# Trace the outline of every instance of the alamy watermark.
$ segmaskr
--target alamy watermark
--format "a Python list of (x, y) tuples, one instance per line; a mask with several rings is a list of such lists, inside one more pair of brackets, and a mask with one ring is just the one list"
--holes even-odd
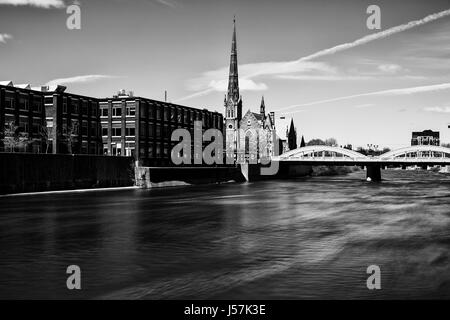
[(81, 8), (79, 3), (77, 2), (73, 2), (75, 3), (67, 7), (66, 11), (67, 15), (69, 15), (66, 21), (66, 27), (70, 30), (80, 30), (81, 28)]
[(75, 265), (71, 265), (67, 267), (66, 272), (66, 273), (70, 275), (67, 279), (66, 283), (67, 289), (72, 290), (81, 290), (81, 270), (79, 266)]
[[(261, 175), (274, 175), (278, 173), (279, 167), (279, 163), (271, 160), (272, 156), (278, 154), (279, 148), (279, 141), (275, 132), (271, 132), (261, 129), (236, 130), (232, 141), (225, 142), (221, 129), (209, 129), (203, 132), (201, 121), (194, 121), (193, 139), (190, 130), (182, 128), (177, 129), (172, 132), (171, 139), (172, 142), (179, 142), (171, 149), (171, 159), (174, 165), (200, 165), (204, 163), (208, 165), (221, 165), (226, 164), (230, 165), (238, 163), (244, 164), (261, 164)], [(210, 143), (204, 148), (204, 142)]]
[(381, 270), (379, 266), (375, 265), (371, 265), (367, 267), (367, 274), (370, 274), (366, 282), (367, 288), (370, 290), (380, 290), (381, 288)]

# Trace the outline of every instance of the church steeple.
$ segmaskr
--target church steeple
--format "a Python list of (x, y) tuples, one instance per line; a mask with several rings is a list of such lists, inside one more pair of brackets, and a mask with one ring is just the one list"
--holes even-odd
[(260, 114), (265, 117), (265, 105), (264, 96), (262, 96), (262, 99), (260, 107)]
[(230, 62), (229, 79), (228, 90), (228, 94), (227, 96), (228, 100), (232, 100), (234, 103), (238, 103), (240, 97), (239, 92), (238, 69), (237, 52), (236, 29), (236, 20), (234, 16), (233, 23), (233, 29), (232, 42)]

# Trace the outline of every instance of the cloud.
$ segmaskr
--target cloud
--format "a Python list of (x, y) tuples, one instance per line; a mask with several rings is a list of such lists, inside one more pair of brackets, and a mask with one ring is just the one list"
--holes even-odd
[[(321, 62), (306, 62), (293, 65), (293, 66), (278, 62), (266, 62), (262, 63), (258, 63), (239, 65), (239, 72), (240, 76), (239, 81), (241, 91), (263, 91), (269, 89), (265, 83), (252, 80), (255, 75), (271, 75), (275, 76), (280, 73), (288, 74), (302, 72), (306, 74), (337, 75), (337, 70), (325, 63)], [(207, 71), (203, 73), (198, 77), (192, 79), (187, 82), (187, 89), (190, 91), (198, 91), (194, 93), (181, 98), (175, 101), (182, 101), (206, 95), (212, 92), (226, 92), (228, 85), (228, 77), (229, 67), (224, 67), (219, 69)]]
[(376, 104), (370, 103), (366, 103), (368, 104), (362, 104), (354, 106), (354, 108), (361, 109), (371, 107), (375, 105)]
[(6, 43), (7, 41), (8, 40), (13, 39), (13, 36), (9, 34), (0, 34), (0, 43)]
[(450, 107), (446, 106), (448, 107), (428, 107), (424, 108), (424, 111), (430, 112), (441, 113), (450, 113)]
[(352, 75), (279, 75), (275, 77), (278, 79), (293, 80), (294, 80), (323, 81), (333, 81), (354, 80), (364, 80), (370, 79), (374, 78), (371, 76), (367, 76), (361, 75), (362, 76)]
[(4, 5), (23, 6), (30, 6), (48, 9), (53, 8), (64, 8), (65, 4), (63, 0), (0, 0), (0, 5)]
[(156, 0), (156, 2), (168, 7), (175, 8), (178, 6), (178, 3), (174, 1), (170, 0)]
[[(311, 106), (340, 101), (346, 100), (363, 97), (374, 96), (392, 96), (407, 95), (421, 93), (432, 92), (450, 89), (450, 83), (439, 84), (413, 87), (398, 89), (394, 89), (384, 90), (373, 92), (359, 94), (340, 97), (329, 99), (316, 101), (308, 103), (290, 106), (276, 110), (278, 112), (301, 107)], [(292, 111), (290, 112), (283, 112), (286, 113), (294, 113), (297, 111)]]
[(116, 78), (116, 76), (104, 75), (80, 75), (82, 76), (77, 76), (66, 78), (61, 78), (52, 80), (46, 83), (47, 86), (56, 85), (69, 84), (86, 83), (93, 82), (105, 79), (109, 79)]
[[(240, 65), (241, 75), (241, 79), (251, 79), (261, 76), (275, 76), (279, 78), (303, 80), (308, 79), (325, 80), (336, 78), (336, 70), (324, 63), (310, 61), (312, 60), (334, 54), (378, 40), (386, 38), (398, 33), (432, 22), (450, 15), (450, 9), (436, 13), (431, 14), (421, 19), (416, 20), (365, 36), (354, 41), (342, 44), (326, 49), (317, 52), (292, 61), (278, 62), (266, 62)], [(191, 80), (189, 85), (190, 89), (198, 92), (178, 100), (180, 101), (207, 94), (217, 90), (208, 86), (212, 80), (219, 82), (227, 78), (227, 67), (203, 73), (201, 77)], [(397, 66), (392, 64), (380, 66), (380, 71), (391, 72), (399, 71)], [(302, 73), (299, 75), (293, 76), (296, 73)]]
[(377, 67), (377, 69), (380, 71), (384, 73), (393, 74), (395, 74), (402, 70), (402, 68), (400, 65), (394, 64), (382, 64)]

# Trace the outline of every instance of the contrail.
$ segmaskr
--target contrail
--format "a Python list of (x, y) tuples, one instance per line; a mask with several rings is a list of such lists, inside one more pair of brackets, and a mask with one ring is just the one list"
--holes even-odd
[[(432, 22), (450, 15), (450, 9), (435, 13), (418, 20), (414, 20), (402, 25), (392, 27), (386, 30), (371, 34), (358, 39), (354, 41), (338, 45), (327, 49), (321, 50), (317, 52), (293, 61), (284, 62), (286, 67), (299, 63), (330, 55), (369, 43), (376, 40), (383, 39), (395, 34)], [(208, 94), (214, 90), (210, 88), (204, 90), (182, 98), (177, 100), (180, 101)], [(262, 71), (248, 75), (244, 78), (250, 78), (267, 74), (272, 72), (269, 67), (264, 73)], [(282, 61), (275, 66), (278, 68), (284, 63)]]
[(450, 89), (450, 83), (445, 83), (439, 84), (425, 86), (409, 87), (410, 88), (393, 89), (371, 92), (334, 98), (306, 103), (304, 104), (294, 105), (276, 110), (276, 111), (282, 114), (295, 113), (301, 110), (292, 111), (288, 112), (279, 112), (282, 111), (302, 107), (324, 104), (326, 103), (347, 100), (355, 98), (371, 96), (390, 95), (405, 95), (418, 93), (438, 91), (443, 90)]
[[(431, 14), (421, 19), (408, 22), (408, 23), (389, 28), (389, 29), (368, 35), (351, 42), (346, 43), (342, 44), (326, 49), (317, 52), (301, 58), (297, 60), (285, 62), (286, 65), (299, 63), (311, 60), (325, 56), (330, 55), (353, 48), (359, 46), (381, 39), (383, 39), (395, 34), (432, 22), (450, 15), (450, 9), (435, 13)], [(261, 73), (248, 75), (249, 79), (254, 76), (261, 75)]]
[(385, 38), (398, 33), (423, 25), (432, 22), (450, 15), (450, 9), (435, 13), (431, 14), (421, 19), (408, 22), (408, 23), (393, 27), (386, 30), (369, 35), (363, 37), (359, 39), (352, 42), (341, 44), (334, 47), (323, 50), (299, 59), (295, 62), (298, 62), (310, 60), (324, 56), (334, 54), (338, 52), (346, 50), (358, 46), (363, 45), (376, 40)]

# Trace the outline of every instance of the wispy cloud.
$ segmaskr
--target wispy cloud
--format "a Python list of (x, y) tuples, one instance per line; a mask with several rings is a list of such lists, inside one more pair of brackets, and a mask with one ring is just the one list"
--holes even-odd
[[(365, 36), (354, 41), (342, 44), (326, 49), (317, 52), (292, 61), (276, 62), (269, 62), (239, 65), (240, 70), (246, 70), (249, 72), (241, 72), (241, 79), (253, 79), (260, 76), (274, 76), (280, 78), (295, 80), (303, 80), (308, 78), (319, 80), (328, 80), (338, 76), (333, 73), (332, 68), (324, 63), (312, 62), (311, 60), (335, 54), (353, 48), (400, 33), (437, 20), (446, 17), (450, 15), (450, 9), (436, 13), (431, 14), (421, 19), (416, 20)], [(227, 78), (227, 67), (203, 73), (201, 77), (190, 80), (198, 85), (191, 87), (191, 91), (195, 86), (197, 92), (186, 97), (179, 99), (179, 101), (208, 94), (217, 90), (210, 86), (211, 81), (220, 82)], [(380, 66), (380, 71), (394, 73), (399, 71), (398, 66), (393, 65), (388, 65)], [(324, 70), (320, 68), (313, 70), (319, 73), (308, 73), (312, 66), (327, 66), (329, 70)], [(326, 74), (319, 74), (324, 71)]]
[(14, 37), (12, 35), (8, 34), (0, 34), (0, 43), (5, 43), (8, 41), (6, 40), (10, 40)]
[(156, 0), (156, 2), (165, 6), (172, 8), (176, 8), (179, 4), (178, 2), (171, 0)]
[(354, 106), (354, 108), (361, 109), (368, 108), (373, 106), (376, 104), (368, 103), (366, 104), (362, 104)]
[(426, 107), (422, 110), (429, 112), (442, 113), (450, 113), (450, 108), (449, 106), (445, 107), (441, 107), (438, 106), (434, 107)]
[(397, 73), (402, 70), (402, 67), (400, 65), (396, 64), (382, 64), (377, 66), (378, 70), (384, 73), (390, 74), (394, 74)]
[(52, 85), (67, 84), (88, 83), (106, 79), (118, 78), (116, 76), (106, 75), (83, 75), (79, 76), (76, 76), (72, 77), (55, 79), (50, 81), (45, 84), (50, 86)]
[[(336, 69), (323, 62), (314, 62), (312, 61), (299, 64), (291, 65), (281, 62), (269, 62), (239, 65), (240, 80), (240, 91), (263, 91), (269, 89), (265, 83), (251, 79), (258, 75), (271, 75), (276, 76), (280, 73), (286, 74), (292, 74), (301, 72), (309, 76), (315, 75), (328, 76), (334, 76), (338, 73)], [(205, 72), (198, 77), (188, 81), (187, 86), (188, 90), (197, 92), (179, 99), (176, 101), (181, 101), (203, 96), (212, 92), (226, 92), (228, 81), (228, 66), (218, 69)]]
[(444, 84), (439, 84), (424, 86), (411, 87), (407, 88), (395, 89), (384, 90), (373, 92), (359, 94), (340, 97), (335, 98), (316, 101), (303, 104), (294, 105), (276, 110), (277, 111), (283, 113), (294, 113), (298, 111), (282, 112), (283, 111), (303, 107), (318, 105), (327, 103), (340, 101), (363, 97), (374, 96), (392, 96), (407, 95), (421, 93), (432, 92), (450, 89), (450, 83), (442, 83)]
[(23, 6), (30, 6), (48, 9), (53, 8), (61, 8), (65, 7), (65, 4), (63, 0), (0, 0), (0, 5), (4, 5)]

